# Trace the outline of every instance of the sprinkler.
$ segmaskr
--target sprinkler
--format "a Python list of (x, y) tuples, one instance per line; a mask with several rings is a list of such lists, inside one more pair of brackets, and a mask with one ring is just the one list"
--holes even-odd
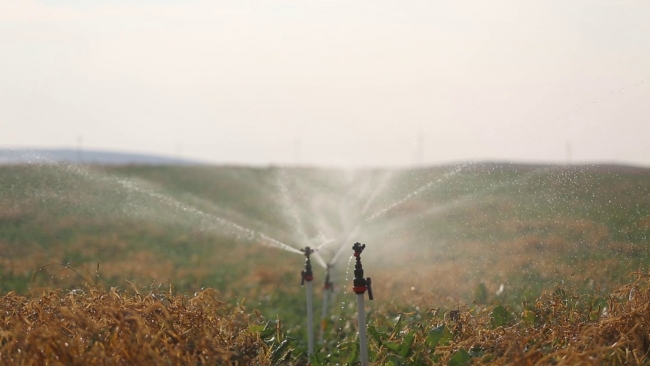
[(315, 251), (308, 246), (301, 250), (306, 257), (305, 268), (301, 273), (302, 280), (301, 281), (301, 285), (305, 285), (305, 281), (306, 283), (307, 314), (308, 322), (308, 355), (311, 357), (314, 353), (314, 334), (313, 303), (313, 290), (312, 285), (313, 275), (310, 257)]
[(324, 343), (324, 334), (327, 327), (327, 315), (329, 299), (329, 295), (333, 292), (333, 285), (330, 279), (330, 271), (332, 265), (328, 264), (326, 270), (326, 274), (325, 279), (323, 285), (323, 300), (321, 318), (321, 326), (319, 334), (319, 343), (322, 344)]
[(362, 252), (365, 248), (365, 244), (361, 244), (357, 242), (352, 247), (356, 261), (354, 273), (353, 290), (357, 296), (358, 320), (359, 335), (360, 355), (361, 366), (369, 365), (366, 327), (364, 296), (367, 289), (368, 292), (369, 300), (373, 300), (373, 297), (371, 285), (371, 277), (364, 278), (364, 271), (361, 263), (360, 256)]

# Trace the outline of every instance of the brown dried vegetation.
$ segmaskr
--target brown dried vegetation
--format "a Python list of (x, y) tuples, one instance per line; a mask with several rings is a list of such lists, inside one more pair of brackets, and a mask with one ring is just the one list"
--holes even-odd
[[(412, 336), (408, 354), (405, 350), (400, 360), (408, 364), (448, 364), (454, 356), (464, 353), (467, 358), (462, 364), (519, 365), (600, 365), (605, 364), (628, 365), (644, 365), (649, 363), (650, 343), (650, 276), (636, 273), (636, 281), (619, 289), (605, 299), (584, 295), (578, 295), (560, 287), (544, 294), (533, 302), (524, 304), (524, 310), (518, 314), (513, 314), (503, 306), (462, 308), (442, 313), (439, 309), (431, 309), (428, 313), (436, 314), (423, 322), (410, 322), (402, 328), (392, 327), (392, 321), (388, 319), (379, 320), (375, 325), (378, 329), (386, 329), (393, 334), (379, 344), (375, 343), (376, 365), (396, 361), (395, 347), (389, 341), (398, 343)], [(431, 345), (431, 333), (444, 328), (449, 338), (435, 345)], [(495, 324), (495, 318), (500, 310), (506, 311), (510, 320), (499, 319), (505, 324)]]
[(141, 294), (135, 288), (131, 291), (117, 291), (114, 287), (107, 291), (94, 288), (64, 293), (60, 290), (43, 292), (40, 296), (24, 297), (11, 292), (0, 298), (0, 363), (7, 365), (117, 365), (196, 364), (249, 364), (264, 365), (269, 364), (268, 348), (257, 334), (248, 329), (255, 321), (255, 316), (248, 314), (239, 306), (229, 306), (216, 299), (212, 290), (205, 290), (190, 298), (173, 294), (169, 292)]
[[(0, 362), (7, 365), (212, 364), (270, 365), (278, 363), (272, 360), (270, 346), (261, 339), (258, 315), (248, 313), (241, 305), (232, 306), (218, 300), (215, 290), (204, 290), (191, 297), (173, 294), (172, 290), (142, 294), (134, 287), (130, 291), (107, 290), (90, 287), (83, 291), (46, 291), (36, 296), (22, 297), (12, 292), (0, 297)], [(559, 287), (524, 305), (522, 311), (517, 314), (502, 306), (473, 306), (447, 312), (437, 309), (421, 312), (421, 320), (407, 319), (401, 327), (395, 324), (388, 305), (380, 306), (370, 325), (377, 329), (386, 331), (384, 342), (370, 341), (374, 364), (381, 365), (396, 361), (395, 347), (401, 347), (401, 363), (424, 365), (447, 364), (456, 356), (464, 352), (473, 364), (512, 365), (596, 365), (605, 364), (640, 365), (648, 363), (650, 347), (650, 275), (635, 272), (636, 280), (604, 298), (576, 294), (565, 288)], [(443, 327), (449, 338), (432, 346), (429, 335)]]

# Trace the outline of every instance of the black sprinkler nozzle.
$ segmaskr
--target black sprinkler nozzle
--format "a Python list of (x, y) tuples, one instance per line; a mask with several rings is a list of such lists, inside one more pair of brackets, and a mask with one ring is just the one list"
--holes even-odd
[(314, 253), (314, 250), (307, 246), (303, 249), (300, 250), (305, 254), (306, 259), (305, 264), (305, 268), (301, 273), (301, 285), (304, 285), (305, 280), (306, 281), (311, 282), (313, 279), (313, 275), (312, 268), (310, 260), (310, 255)]
[(359, 256), (365, 248), (366, 246), (365, 244), (361, 244), (358, 242), (356, 242), (353, 246), (352, 248), (358, 258), (358, 254)]
[(309, 258), (311, 254), (312, 254), (316, 251), (308, 246), (299, 250), (304, 253), (305, 257)]

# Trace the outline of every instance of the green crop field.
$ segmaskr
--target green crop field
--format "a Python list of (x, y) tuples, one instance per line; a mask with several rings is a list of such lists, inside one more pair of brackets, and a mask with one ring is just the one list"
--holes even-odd
[[(164, 334), (184, 347), (173, 363), (211, 363), (196, 351), (202, 337), (220, 337), (213, 328), (192, 328), (182, 314), (230, 314), (229, 332), (251, 336), (229, 349), (227, 340), (219, 343), (223, 352), (209, 358), (241, 364), (289, 364), (306, 362), (305, 292), (300, 283), (304, 260), (294, 249), (324, 245), (312, 259), (316, 284), (324, 280), (324, 264), (331, 264), (335, 291), (327, 318), (328, 326), (312, 364), (353, 364), (356, 359), (356, 307), (349, 260), (354, 242), (366, 243), (363, 259), (366, 276), (372, 277), (375, 301), (366, 301), (372, 361), (377, 364), (444, 364), (536, 362), (590, 362), (646, 364), (650, 362), (647, 329), (647, 282), (650, 227), (650, 170), (623, 166), (539, 166), (485, 163), (403, 170), (344, 170), (300, 168), (261, 168), (194, 166), (137, 166), (11, 165), (0, 167), (0, 285), (4, 307), (24, 313), (25, 323), (4, 314), (1, 357), (5, 364), (38, 364), (43, 358), (24, 356), (16, 328), (28, 333), (40, 328), (26, 325), (74, 318), (52, 304), (49, 321), (35, 309), (55, 297), (79, 318), (92, 307), (122, 307), (148, 322), (147, 307), (164, 305), (168, 324), (182, 324), (187, 333)], [(159, 363), (159, 359), (135, 358), (137, 347), (119, 346), (97, 325), (98, 346), (123, 348), (124, 360)], [(92, 345), (76, 344), (75, 352), (58, 349), (53, 354), (94, 362), (104, 353), (90, 352)], [(161, 358), (176, 352), (165, 343), (149, 350)], [(314, 310), (320, 318), (321, 288), (316, 286)], [(66, 323), (67, 330), (51, 337), (74, 337), (74, 326)], [(115, 318), (103, 313), (97, 324)], [(61, 359), (51, 364), (75, 364)]]

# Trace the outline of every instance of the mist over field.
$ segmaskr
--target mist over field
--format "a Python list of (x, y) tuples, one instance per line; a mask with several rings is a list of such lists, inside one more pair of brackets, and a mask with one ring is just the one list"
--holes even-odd
[[(322, 247), (316, 254), (317, 278), (323, 278), (323, 270), (330, 265), (338, 289), (344, 292), (349, 275), (351, 244), (358, 240), (368, 245), (369, 271), (375, 270), (375, 292), (401, 293), (403, 299), (426, 301), (430, 306), (474, 301), (476, 287), (488, 289), (482, 301), (501, 300), (516, 303), (562, 281), (586, 290), (610, 291), (632, 271), (646, 268), (650, 210), (647, 192), (650, 180), (647, 169), (611, 166), (544, 166), (501, 164), (468, 164), (413, 170), (340, 170), (280, 168), (135, 166), (96, 167), (61, 164), (2, 166), (4, 279), (2, 289), (25, 291), (39, 283), (53, 285), (83, 282), (84, 276), (55, 277), (68, 265), (92, 268), (100, 262), (102, 281), (116, 285), (126, 279), (140, 283), (170, 281), (186, 291), (206, 286), (238, 294), (233, 282), (249, 281), (245, 287), (280, 281), (291, 272), (297, 279), (304, 246)], [(33, 277), (53, 262), (52, 274)], [(297, 292), (300, 286), (285, 286), (289, 292)]]

